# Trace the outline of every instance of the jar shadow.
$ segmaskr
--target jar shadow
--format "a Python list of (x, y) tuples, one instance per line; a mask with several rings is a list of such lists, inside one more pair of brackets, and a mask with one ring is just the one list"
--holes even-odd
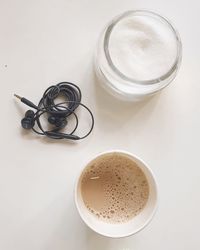
[(145, 126), (146, 121), (149, 119), (157, 104), (159, 100), (160, 96), (160, 92), (152, 96), (140, 101), (136, 102), (130, 102), (121, 100), (113, 96), (106, 90), (102, 86), (101, 80), (99, 80), (94, 71), (93, 74), (94, 89), (95, 103), (95, 109), (97, 120), (102, 129), (103, 128), (106, 127), (106, 130), (109, 126), (112, 130), (118, 129), (129, 123), (133, 124), (133, 126), (137, 126), (141, 127)]

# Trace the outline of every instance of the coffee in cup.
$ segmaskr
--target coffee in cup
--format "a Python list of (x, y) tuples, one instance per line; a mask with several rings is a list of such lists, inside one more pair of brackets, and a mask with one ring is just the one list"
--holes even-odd
[(145, 163), (137, 157), (127, 152), (116, 150), (103, 153), (97, 156), (86, 165), (79, 176), (76, 184), (75, 195), (75, 202), (80, 215), (84, 222), (93, 230), (102, 235), (115, 238), (128, 236), (139, 231), (147, 225), (152, 218), (156, 208), (157, 200), (157, 187), (152, 173)]
[(91, 162), (83, 172), (81, 178), (81, 194), (85, 205), (88, 209), (90, 213), (98, 219), (110, 223), (122, 223), (126, 222), (139, 214), (145, 206), (147, 202), (149, 194), (149, 189), (148, 182), (144, 173), (137, 165), (134, 161), (124, 155), (117, 153), (113, 153), (111, 154), (103, 155)]

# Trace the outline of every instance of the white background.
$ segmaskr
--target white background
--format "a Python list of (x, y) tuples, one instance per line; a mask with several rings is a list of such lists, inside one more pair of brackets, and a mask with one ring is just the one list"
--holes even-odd
[[(200, 28), (199, 0), (184, 1), (180, 0), (163, 1), (159, 0), (95, 0), (0, 0), (0, 108), (1, 112), (0, 131), (0, 250), (7, 250), (134, 250), (184, 250), (188, 249), (200, 250), (199, 226), (200, 222), (200, 96)], [(126, 10), (139, 8), (151, 9), (171, 19), (179, 31), (183, 42), (183, 59), (181, 68), (175, 81), (160, 94), (147, 101), (136, 104), (127, 104), (112, 98), (99, 87), (93, 74), (93, 53), (99, 34), (106, 22), (116, 15)], [(146, 229), (134, 236), (125, 239), (111, 240), (98, 235), (86, 227), (79, 217), (74, 205), (73, 190), (76, 176), (86, 161), (100, 152), (116, 148), (130, 151), (145, 160), (150, 166), (157, 177), (160, 198), (158, 211), (152, 222)], [(83, 102), (93, 110), (96, 122), (94, 132), (85, 140), (75, 143), (51, 141), (22, 130), (19, 123), (27, 108), (13, 99), (14, 92), (28, 98), (37, 103), (44, 90), (50, 85), (66, 80), (71, 81), (82, 87)]]

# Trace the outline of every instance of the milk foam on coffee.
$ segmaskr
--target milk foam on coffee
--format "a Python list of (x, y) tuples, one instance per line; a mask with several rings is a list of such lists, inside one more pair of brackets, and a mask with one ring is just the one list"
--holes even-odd
[(87, 209), (97, 218), (109, 223), (123, 223), (128, 221), (141, 212), (147, 202), (149, 194), (149, 188), (147, 180), (141, 169), (130, 158), (119, 153), (111, 153), (100, 157), (99, 157), (91, 162), (81, 176), (81, 195)]
[(131, 79), (142, 80), (150, 80), (159, 78), (168, 72), (172, 67), (175, 62), (177, 55), (177, 41), (172, 28), (156, 18), (149, 15), (140, 16), (134, 15), (136, 16), (128, 16), (119, 21), (113, 28), (109, 41), (109, 46), (110, 56), (113, 63), (120, 72)]

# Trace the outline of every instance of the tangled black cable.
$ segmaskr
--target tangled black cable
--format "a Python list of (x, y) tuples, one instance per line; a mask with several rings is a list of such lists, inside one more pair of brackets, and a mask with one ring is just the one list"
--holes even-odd
[[(53, 139), (65, 139), (78, 140), (86, 138), (92, 131), (94, 126), (94, 118), (92, 113), (90, 109), (85, 105), (81, 103), (82, 94), (80, 88), (76, 85), (72, 83), (68, 82), (61, 82), (46, 89), (42, 97), (39, 102), (38, 106), (37, 106), (26, 98), (15, 95), (18, 98), (24, 103), (30, 107), (36, 109), (36, 113), (29, 109), (26, 113), (25, 116), (21, 121), (22, 128), (28, 129), (32, 129), (36, 133), (40, 135), (44, 135)], [(79, 123), (78, 117), (75, 111), (79, 106), (83, 107), (90, 113), (92, 123), (88, 133), (81, 137), (74, 134), (78, 127)], [(67, 134), (60, 131), (67, 126), (68, 122), (68, 118), (73, 114), (75, 118), (75, 126), (71, 133)], [(48, 116), (48, 122), (53, 125), (53, 129), (49, 130), (44, 130), (40, 120), (41, 116), (46, 113)], [(66, 100), (66, 101), (56, 104), (54, 100), (60, 96), (63, 96)], [(38, 129), (34, 128), (36, 122)]]

